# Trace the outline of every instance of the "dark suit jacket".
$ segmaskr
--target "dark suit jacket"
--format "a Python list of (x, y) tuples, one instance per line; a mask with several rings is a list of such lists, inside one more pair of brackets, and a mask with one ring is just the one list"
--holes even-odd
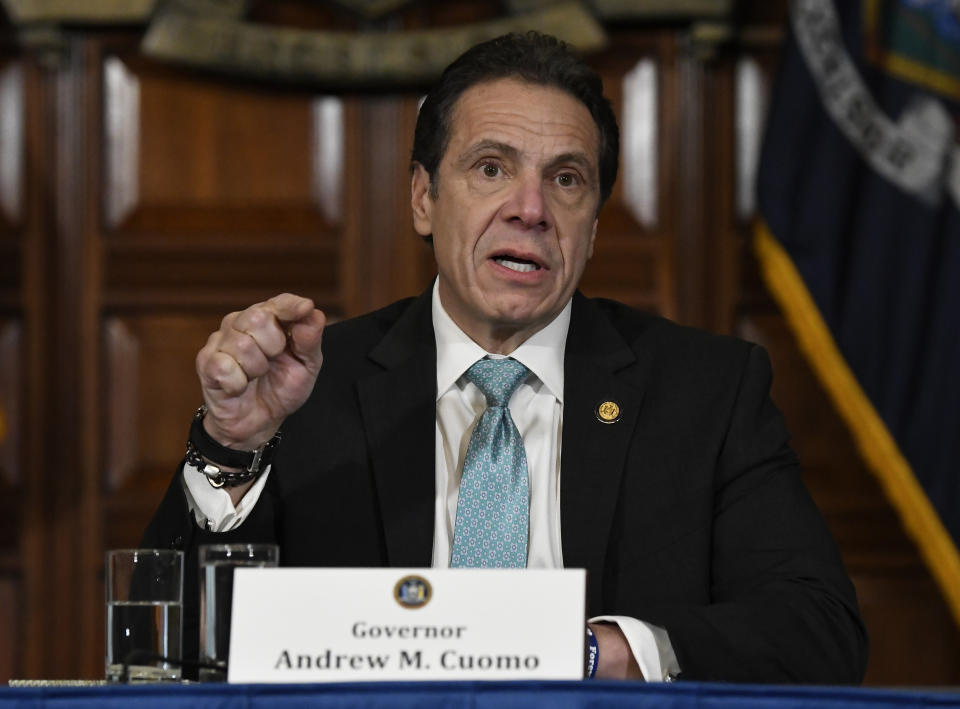
[[(610, 301), (588, 299), (576, 294), (566, 349), (561, 475), (561, 523), (564, 566), (588, 569), (588, 613), (629, 615), (667, 628), (685, 679), (850, 683), (862, 680), (866, 658), (866, 634), (858, 614), (856, 598), (829, 533), (803, 485), (782, 418), (769, 398), (770, 366), (764, 350), (748, 343), (685, 328)], [(324, 334), (324, 364), (311, 399), (284, 423), (282, 440), (266, 488), (250, 517), (235, 531), (219, 534), (199, 530), (188, 511), (178, 475), (146, 533), (143, 545), (187, 549), (185, 651), (196, 654), (196, 548), (199, 544), (235, 541), (277, 541), (283, 564), (294, 566), (430, 566), (434, 516), (436, 357), (429, 293), (329, 327)], [(595, 413), (599, 402), (617, 401), (623, 414), (615, 424), (600, 423)]]

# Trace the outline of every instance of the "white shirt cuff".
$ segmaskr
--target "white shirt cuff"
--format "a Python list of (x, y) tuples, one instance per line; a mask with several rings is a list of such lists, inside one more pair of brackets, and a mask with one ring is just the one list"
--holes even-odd
[(588, 622), (606, 622), (618, 625), (623, 634), (646, 681), (653, 682), (672, 681), (681, 671), (666, 629), (626, 616), (598, 616), (590, 618)]
[(269, 474), (271, 466), (267, 466), (235, 508), (228, 492), (223, 488), (215, 488), (210, 485), (205, 475), (194, 466), (183, 464), (183, 478), (184, 490), (189, 509), (193, 513), (198, 525), (208, 531), (225, 532), (238, 528), (249, 515), (259, 498)]

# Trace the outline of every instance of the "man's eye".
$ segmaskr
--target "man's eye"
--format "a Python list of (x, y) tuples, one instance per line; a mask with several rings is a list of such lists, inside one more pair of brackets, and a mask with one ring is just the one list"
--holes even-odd
[(577, 185), (577, 179), (575, 175), (571, 173), (564, 173), (557, 175), (556, 180), (557, 184), (562, 187), (571, 187)]
[(484, 176), (490, 178), (494, 178), (499, 176), (501, 172), (500, 166), (490, 163), (486, 163), (481, 166), (481, 168)]

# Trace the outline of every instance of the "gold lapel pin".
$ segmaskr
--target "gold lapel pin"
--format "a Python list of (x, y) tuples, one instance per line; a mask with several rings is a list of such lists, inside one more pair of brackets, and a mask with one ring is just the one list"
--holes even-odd
[(597, 418), (601, 423), (608, 424), (616, 423), (620, 419), (621, 413), (620, 407), (616, 402), (607, 400), (598, 405), (595, 412)]

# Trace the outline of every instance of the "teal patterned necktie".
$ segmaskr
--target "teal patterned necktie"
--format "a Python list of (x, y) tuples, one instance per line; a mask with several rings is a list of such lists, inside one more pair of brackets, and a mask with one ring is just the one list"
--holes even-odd
[(529, 520), (529, 488), (527, 463), (523, 440), (509, 412), (508, 403), (514, 391), (527, 376), (527, 367), (512, 359), (482, 359), (470, 367), (465, 376), (484, 393), (488, 406), (473, 432), (465, 455), (459, 491), (453, 546), (450, 567), (526, 567)]

